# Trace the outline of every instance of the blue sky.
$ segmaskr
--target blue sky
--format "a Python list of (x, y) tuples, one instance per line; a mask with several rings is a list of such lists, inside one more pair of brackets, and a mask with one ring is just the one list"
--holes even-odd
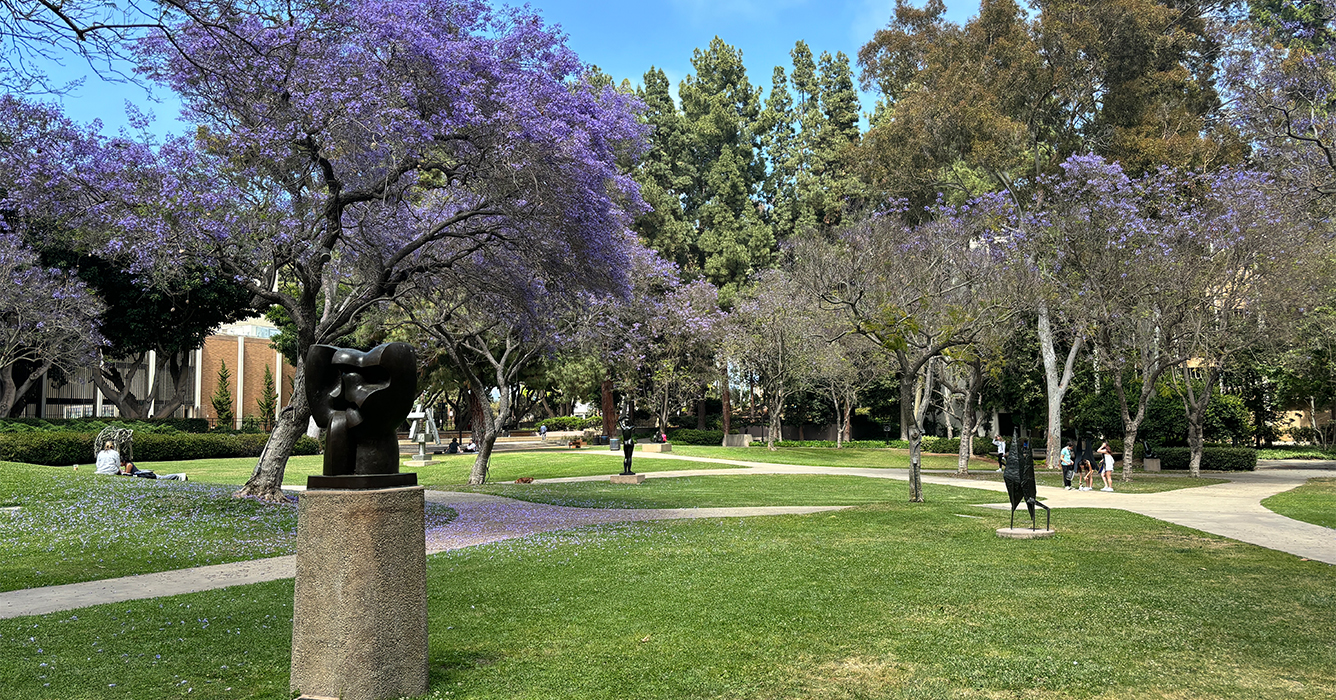
[[(536, 0), (530, 4), (551, 23), (559, 24), (568, 36), (568, 43), (585, 61), (596, 64), (619, 81), (626, 77), (636, 84), (652, 65), (663, 69), (674, 85), (692, 71), (690, 61), (693, 49), (706, 46), (715, 35), (742, 51), (752, 84), (769, 88), (774, 65), (791, 66), (789, 52), (797, 40), (805, 40), (814, 53), (844, 51), (855, 62), (858, 49), (889, 21), (895, 0), (654, 0), (650, 1), (568, 0)], [(105, 133), (114, 133), (126, 123), (123, 105), (127, 99), (158, 116), (155, 132), (183, 132), (186, 127), (175, 120), (178, 107), (164, 89), (155, 90), (159, 103), (150, 102), (142, 87), (105, 82), (89, 75), (84, 86), (60, 100), (72, 118), (85, 122), (101, 117)], [(948, 18), (960, 22), (977, 13), (978, 0), (947, 0)], [(76, 58), (68, 61), (65, 70), (51, 69), (51, 74), (67, 80), (87, 74), (87, 67)], [(864, 109), (871, 109), (871, 96), (864, 96)]]

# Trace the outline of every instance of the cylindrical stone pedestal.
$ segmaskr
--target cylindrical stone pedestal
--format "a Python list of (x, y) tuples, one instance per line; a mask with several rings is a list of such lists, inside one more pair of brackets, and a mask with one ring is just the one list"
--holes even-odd
[(425, 557), (424, 488), (418, 486), (370, 490), (309, 490), (300, 495), (299, 506), (291, 675), (290, 688), (306, 696), (339, 698), (343, 700), (379, 700), (424, 694), (428, 680)]

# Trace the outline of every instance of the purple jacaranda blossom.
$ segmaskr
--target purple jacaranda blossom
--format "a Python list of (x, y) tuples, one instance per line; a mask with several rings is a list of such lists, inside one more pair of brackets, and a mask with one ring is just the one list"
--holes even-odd
[[(167, 283), (186, 261), (211, 267), (251, 289), (260, 303), (283, 306), (294, 325), (300, 359), (310, 345), (342, 337), (366, 311), (396, 296), (408, 281), (465, 263), (503, 258), (534, 271), (530, 278), (577, 277), (585, 289), (619, 297), (630, 293), (630, 218), (643, 208), (637, 186), (616, 164), (633, 161), (646, 147), (634, 97), (584, 81), (585, 68), (560, 34), (528, 9), (496, 10), (473, 0), (289, 2), (279, 14), (256, 14), (226, 2), (198, 3), (191, 20), (148, 35), (135, 48), (140, 74), (173, 90), (182, 98), (184, 120), (197, 126), (191, 136), (153, 144), (126, 137), (93, 143), (78, 167), (57, 168), (58, 182), (82, 193), (73, 200), (101, 251)], [(291, 411), (284, 411), (266, 460), (244, 492), (274, 497), (290, 447), (305, 426), (307, 411), (299, 370)], [(515, 293), (518, 298), (538, 298), (542, 290), (530, 286)]]

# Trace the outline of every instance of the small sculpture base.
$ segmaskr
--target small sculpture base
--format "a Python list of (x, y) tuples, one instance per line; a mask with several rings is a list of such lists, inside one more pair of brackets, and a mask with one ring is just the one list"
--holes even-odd
[(417, 473), (393, 473), (388, 474), (353, 475), (337, 476), (312, 475), (308, 476), (307, 489), (333, 490), (357, 490), (380, 489), (417, 486)]
[(641, 443), (641, 452), (671, 452), (671, 443)]
[(620, 474), (610, 476), (610, 483), (615, 484), (625, 484), (638, 485), (644, 482), (647, 477), (643, 474), (632, 474), (630, 475)]
[(429, 455), (422, 459), (416, 457), (405, 462), (405, 466), (416, 467), (420, 467), (435, 464), (435, 462), (430, 455)]
[(346, 700), (380, 700), (420, 695), (428, 691), (427, 622), (425, 557), (424, 488), (412, 487), (377, 490), (309, 490), (299, 496), (290, 688), (312, 698), (328, 697)]
[(1034, 529), (1020, 527), (1016, 528), (1000, 528), (996, 531), (998, 536), (1002, 538), (1017, 539), (1034, 539), (1051, 538), (1055, 534), (1055, 530), (1049, 529)]
[(1161, 458), (1143, 458), (1143, 469), (1147, 472), (1157, 472), (1161, 471)]

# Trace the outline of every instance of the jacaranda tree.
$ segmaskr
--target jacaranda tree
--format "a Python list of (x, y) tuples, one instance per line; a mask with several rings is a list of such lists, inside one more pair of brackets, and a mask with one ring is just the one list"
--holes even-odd
[(617, 294), (625, 290), (629, 216), (641, 206), (637, 189), (614, 165), (618, 156), (639, 155), (642, 135), (629, 97), (579, 81), (582, 65), (557, 32), (527, 10), (491, 10), (485, 3), (466, 0), (339, 0), (280, 4), (247, 11), (221, 4), (207, 22), (195, 20), (145, 38), (137, 50), (143, 72), (181, 95), (186, 119), (198, 125), (192, 147), (170, 144), (157, 152), (163, 168), (152, 184), (156, 204), (126, 210), (107, 246), (142, 256), (141, 266), (167, 276), (182, 259), (205, 263), (236, 279), (265, 303), (281, 306), (291, 318), (296, 337), (298, 369), (292, 395), (251, 478), (237, 494), (277, 499), (288, 454), (309, 419), (301, 366), (308, 348), (345, 335), (361, 312), (396, 296), (405, 282), (453, 266), (486, 250), (553, 275), (581, 275), (585, 283)]

